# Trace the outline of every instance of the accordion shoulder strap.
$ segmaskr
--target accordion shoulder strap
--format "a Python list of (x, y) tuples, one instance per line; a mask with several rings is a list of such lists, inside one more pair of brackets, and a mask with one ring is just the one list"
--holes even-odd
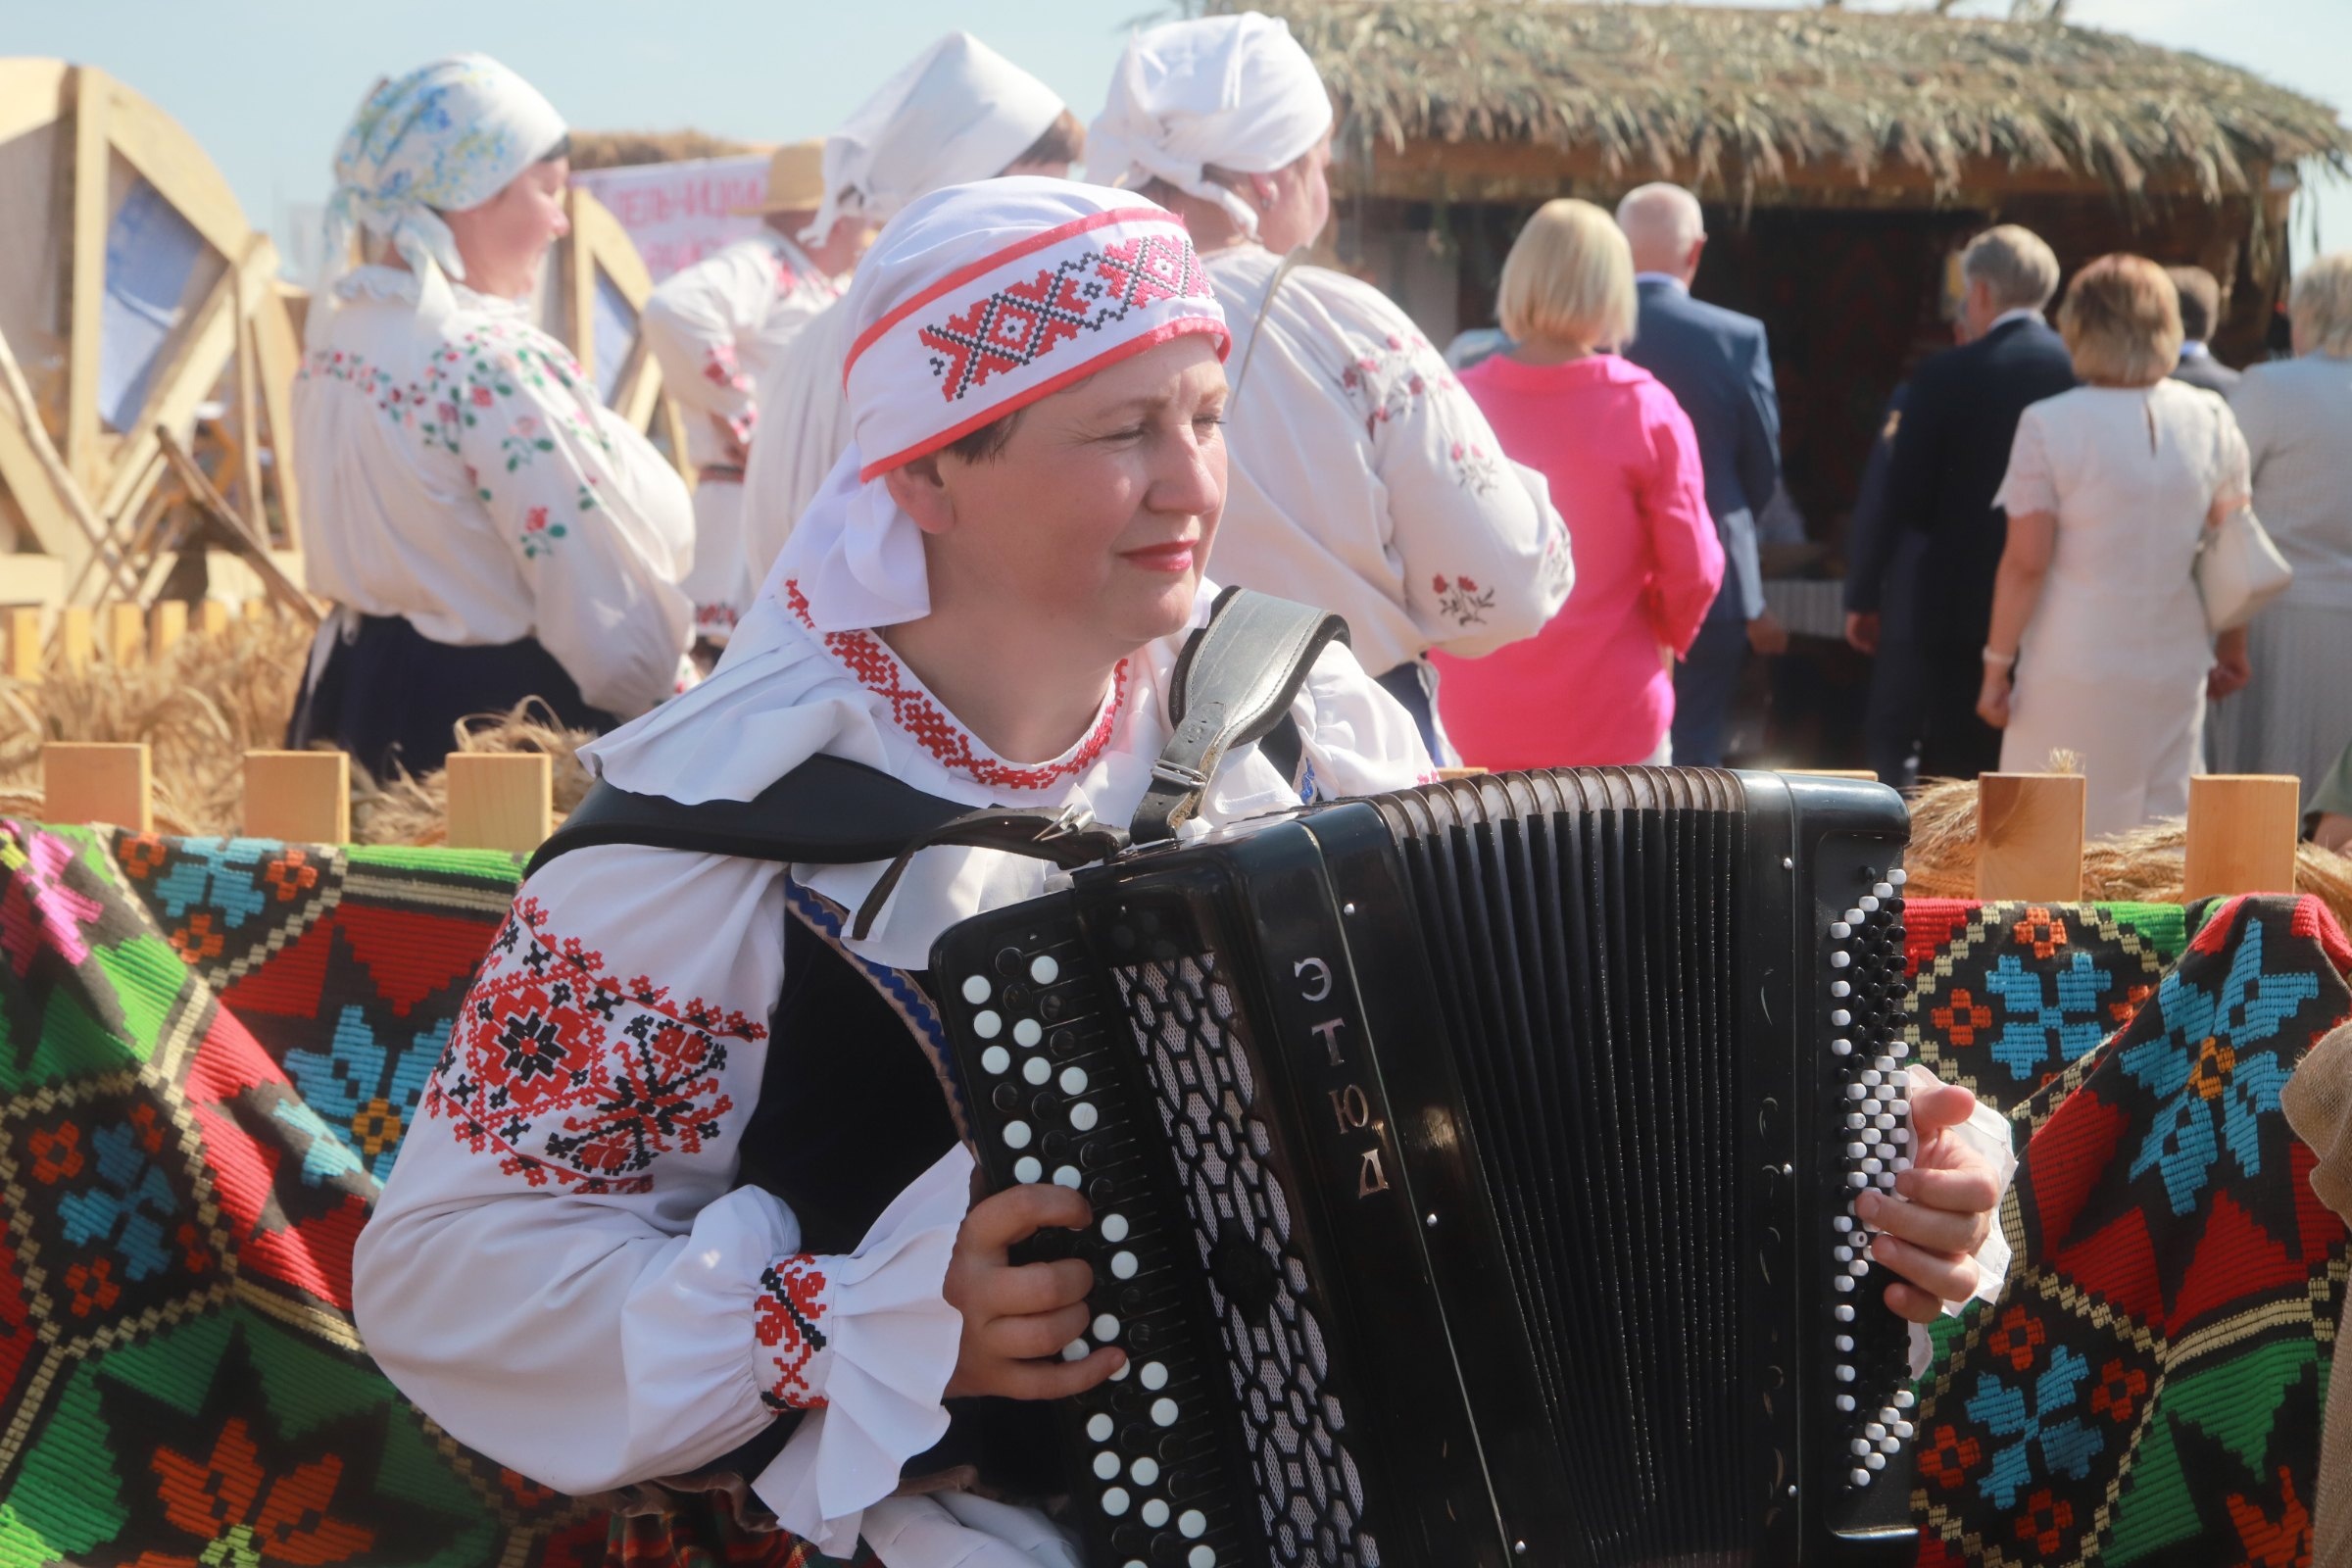
[(1207, 625), (1189, 640), (1176, 665), (1168, 700), (1173, 731), (1154, 765), (1150, 786), (1128, 829), (1135, 844), (1165, 842), (1197, 812), (1208, 782), (1229, 750), (1268, 737), (1289, 715), (1290, 707), (1316, 658), (1332, 640), (1347, 641), (1348, 627), (1342, 616), (1262, 593), (1230, 587), (1219, 595)]

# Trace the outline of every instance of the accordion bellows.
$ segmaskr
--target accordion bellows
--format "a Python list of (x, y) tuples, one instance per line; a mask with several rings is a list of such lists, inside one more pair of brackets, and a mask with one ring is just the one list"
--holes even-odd
[(1902, 805), (1877, 785), (1688, 769), (1589, 769), (1501, 774), (1324, 807), (1079, 872), (1067, 890), (960, 924), (941, 939), (932, 967), (992, 1182), (1060, 1181), (1091, 1198), (1093, 1228), (1035, 1239), (1034, 1255), (1080, 1255), (1096, 1268), (1090, 1330), (1067, 1352), (1122, 1345), (1129, 1370), (1063, 1410), (1070, 1492), (1094, 1561), (1106, 1568), (1908, 1562), (1912, 1551), (1906, 1327), (1884, 1308), (1851, 1200), (1908, 1162), (1900, 1080)]

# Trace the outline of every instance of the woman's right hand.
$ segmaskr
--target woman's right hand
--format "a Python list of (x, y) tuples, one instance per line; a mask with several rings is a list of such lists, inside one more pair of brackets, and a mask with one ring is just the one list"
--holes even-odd
[(2005, 729), (2010, 719), (2012, 701), (2012, 679), (2006, 668), (1985, 667), (1976, 710), (1982, 720), (1995, 729)]
[(1039, 1231), (1052, 1228), (1082, 1229), (1092, 1222), (1092, 1208), (1078, 1193), (1053, 1185), (1023, 1185), (987, 1197), (970, 1209), (959, 1231), (943, 1287), (944, 1297), (962, 1314), (963, 1326), (956, 1366), (945, 1396), (995, 1396), (1028, 1399), (1053, 1399), (1083, 1392), (1108, 1379), (1126, 1362), (1124, 1351), (1105, 1346), (1075, 1361), (1060, 1360), (1061, 1349), (1082, 1337), (1090, 1320), (1085, 1299), (1094, 1280), (1091, 1266), (1078, 1258), (1011, 1265), (1006, 1250)]

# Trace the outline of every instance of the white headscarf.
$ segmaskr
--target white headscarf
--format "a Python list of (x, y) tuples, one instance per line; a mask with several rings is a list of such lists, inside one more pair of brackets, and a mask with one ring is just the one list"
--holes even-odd
[(948, 33), (894, 75), (826, 139), (822, 163), (825, 191), (822, 203), (802, 240), (820, 244), (840, 216), (885, 223), (909, 202), (933, 190), (996, 176), (1040, 138), (1067, 107), (1050, 88), (967, 32)]
[[(465, 279), (465, 266), (440, 212), (465, 211), (488, 200), (564, 140), (566, 124), (549, 102), (522, 77), (484, 54), (465, 54), (442, 58), (372, 88), (339, 142), (333, 160), (334, 189), (325, 210), (326, 275), (319, 292), (331, 305), (334, 283), (347, 267), (355, 235), (361, 228), (388, 241), (417, 276), (420, 300), (447, 299), (446, 279)], [(312, 316), (315, 336), (328, 312), (315, 309)]]
[(1220, 309), (1184, 227), (1165, 210), (1129, 192), (1048, 178), (1009, 177), (952, 187), (916, 201), (886, 227), (859, 268), (845, 304), (855, 331), (843, 372), (854, 436), (774, 564), (762, 593), (780, 599), (794, 591), (793, 610), (820, 632), (879, 627), (918, 618), (931, 609), (920, 530), (891, 498), (882, 475), (1125, 357), (1186, 333), (1212, 334), (1221, 359), (1231, 340)]
[(1291, 34), (1286, 22), (1251, 13), (1168, 24), (1132, 36), (1114, 74), (1104, 109), (1088, 133), (1088, 173), (1115, 186), (1139, 187), (1155, 177), (1195, 197), (1217, 202), (1252, 236), (1256, 231), (1256, 214), (1238, 194), (1204, 176), (1206, 167), (1260, 174), (1285, 168), (1312, 149), (1333, 125), (1331, 103), (1314, 63)]

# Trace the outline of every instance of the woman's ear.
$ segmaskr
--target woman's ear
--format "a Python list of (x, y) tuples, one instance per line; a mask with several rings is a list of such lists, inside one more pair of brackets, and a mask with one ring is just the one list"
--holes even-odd
[(891, 470), (883, 476), (893, 502), (913, 520), (924, 533), (938, 535), (952, 531), (956, 523), (956, 512), (952, 495), (944, 481), (937, 454), (928, 454)]

